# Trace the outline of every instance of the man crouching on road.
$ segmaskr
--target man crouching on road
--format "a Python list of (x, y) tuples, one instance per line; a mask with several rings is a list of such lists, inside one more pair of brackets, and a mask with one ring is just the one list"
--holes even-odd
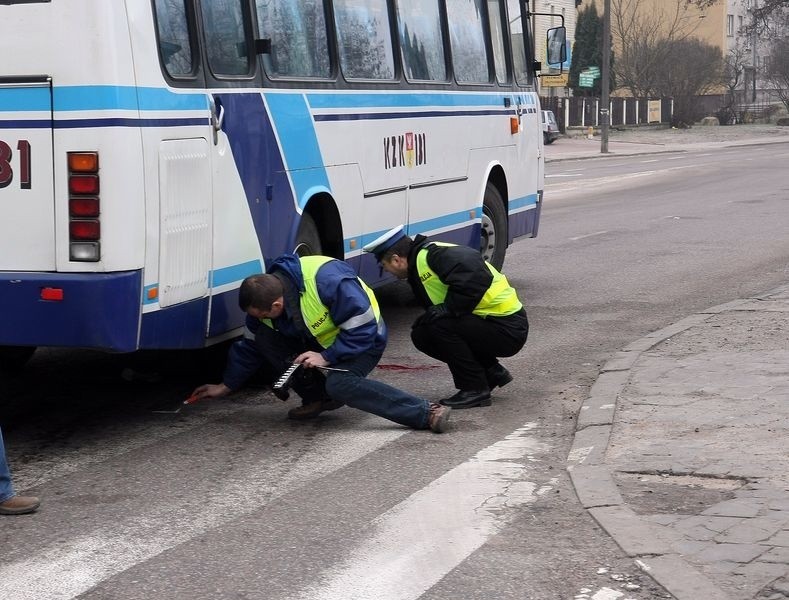
[[(346, 262), (322, 256), (300, 257), (288, 254), (276, 259), (265, 274), (246, 277), (239, 290), (239, 306), (247, 313), (245, 338), (231, 346), (222, 383), (202, 385), (193, 392), (196, 400), (223, 396), (239, 388), (265, 363), (276, 372), (284, 372), (294, 361), (303, 365), (293, 374), (292, 387), (301, 396), (303, 405), (288, 412), (290, 418), (299, 420), (316, 417), (322, 412), (347, 405), (416, 429), (430, 429), (438, 434), (448, 429), (449, 408), (412, 395), (384, 383), (366, 378), (381, 358), (386, 344), (387, 332), (374, 294)], [(347, 371), (330, 370), (324, 376), (319, 367), (330, 367)]]
[(526, 312), (515, 291), (509, 284), (505, 276), (484, 260), (478, 251), (465, 246), (430, 241), (420, 234), (414, 240), (405, 235), (403, 227), (399, 225), (363, 247), (364, 251), (373, 253), (384, 270), (408, 282), (417, 300), (426, 310), (412, 325), (412, 340), (417, 349), (438, 360), (447, 363), (458, 392), (451, 397), (441, 400), (441, 404), (455, 408), (468, 408), (491, 405), (491, 389), (511, 383), (513, 376), (498, 362), (497, 357), (510, 357), (520, 351), (527, 339), (529, 328)]

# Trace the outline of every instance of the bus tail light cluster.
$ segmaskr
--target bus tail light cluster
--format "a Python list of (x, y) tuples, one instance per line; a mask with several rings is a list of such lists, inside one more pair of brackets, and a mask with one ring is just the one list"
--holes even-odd
[(69, 152), (68, 157), (69, 224), (70, 260), (84, 262), (96, 262), (100, 260), (100, 240), (101, 236), (100, 219), (100, 205), (99, 158), (97, 152)]

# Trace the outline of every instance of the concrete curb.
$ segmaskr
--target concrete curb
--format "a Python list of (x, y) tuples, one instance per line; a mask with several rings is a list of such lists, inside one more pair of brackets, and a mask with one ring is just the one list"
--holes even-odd
[(605, 455), (611, 436), (618, 397), (630, 380), (631, 370), (641, 355), (669, 338), (703, 323), (714, 316), (729, 311), (747, 311), (760, 310), (759, 303), (771, 297), (789, 293), (789, 285), (784, 285), (762, 294), (718, 305), (692, 315), (629, 344), (604, 365), (586, 400), (580, 409), (573, 444), (567, 458), (567, 470), (581, 504), (622, 549), (645, 572), (677, 600), (730, 600), (729, 596), (681, 557), (673, 552), (668, 541), (662, 538), (659, 528), (635, 513), (624, 501), (614, 480), (613, 473), (605, 463)]
[[(648, 156), (652, 155), (686, 153), (692, 150), (711, 149), (719, 148), (726, 149), (740, 147), (758, 146), (789, 143), (789, 138), (781, 139), (772, 139), (754, 138), (756, 139), (733, 140), (726, 142), (719, 142), (695, 143), (684, 146), (673, 146), (659, 149), (638, 151), (629, 149), (625, 150), (611, 150), (606, 155), (598, 152), (572, 153), (565, 156), (548, 157), (546, 152), (545, 157), (546, 163), (576, 160), (584, 160), (610, 158), (616, 158), (636, 156)], [(641, 143), (645, 145), (659, 145), (659, 143), (639, 142), (617, 142), (613, 143), (630, 143), (634, 144)]]

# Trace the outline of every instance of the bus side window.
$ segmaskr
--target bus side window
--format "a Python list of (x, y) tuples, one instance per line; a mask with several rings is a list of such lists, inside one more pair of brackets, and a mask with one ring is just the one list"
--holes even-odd
[(505, 15), (501, 0), (488, 0), (488, 8), (489, 20), (496, 76), (497, 80), (500, 84), (504, 84), (508, 82), (505, 45), (505, 31), (503, 27)]
[(393, 80), (395, 73), (388, 8), (386, 0), (335, 0), (335, 16), (341, 67), (346, 79), (364, 79)]
[(244, 18), (243, 0), (214, 0), (201, 2), (203, 20), (206, 42), (206, 49), (209, 65), (214, 74), (222, 76), (244, 76), (249, 74), (250, 70), (249, 52), (247, 48)]
[(488, 83), (490, 79), (484, 17), (484, 0), (447, 0), (446, 4), (452, 54), (452, 60), (456, 81), (463, 83)]
[(406, 77), (410, 80), (437, 81), (446, 82), (447, 73), (440, 13), (437, 0), (402, 0), (397, 4), (398, 26), (402, 58)]
[(271, 50), (269, 54), (264, 55), (264, 64), (270, 76), (327, 78), (331, 76), (327, 28), (324, 4), (313, 0), (256, 0), (257, 18), (260, 38), (271, 40)]
[(163, 65), (169, 75), (175, 78), (193, 75), (194, 69), (193, 56), (185, 3), (185, 0), (156, 0), (155, 5), (159, 50)]
[(530, 42), (526, 34), (523, 29), (523, 21), (521, 17), (520, 6), (519, 0), (508, 0), (510, 32), (511, 43), (513, 62), (513, 69), (517, 82), (522, 85), (526, 85), (532, 82), (526, 56), (526, 43)]

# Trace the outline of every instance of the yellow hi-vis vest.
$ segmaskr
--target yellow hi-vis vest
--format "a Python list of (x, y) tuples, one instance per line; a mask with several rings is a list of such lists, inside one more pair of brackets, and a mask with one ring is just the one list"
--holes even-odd
[[(506, 316), (519, 311), (522, 307), (515, 290), (510, 286), (506, 277), (486, 261), (487, 266), (493, 275), (493, 279), (488, 289), (472, 312), (472, 313), (481, 317), (492, 316)], [(427, 262), (428, 248), (423, 248), (417, 253), (416, 262), (418, 276), (429, 298), (434, 305), (443, 303), (446, 297), (448, 288), (431, 269)], [(427, 245), (433, 244), (439, 246), (454, 246), (454, 244), (439, 242), (431, 242)]]
[[(329, 308), (323, 304), (318, 293), (316, 279), (317, 273), (321, 266), (333, 259), (321, 256), (305, 256), (299, 258), (301, 265), (305, 291), (300, 294), (300, 308), (304, 322), (308, 330), (323, 348), (329, 348), (332, 344), (342, 329), (352, 329), (374, 319), (380, 329), (381, 319), (379, 306), (373, 292), (359, 277), (357, 279), (370, 300), (371, 308), (367, 313), (355, 316), (339, 325), (335, 324), (331, 318)], [(263, 323), (272, 327), (271, 319), (260, 319)]]

